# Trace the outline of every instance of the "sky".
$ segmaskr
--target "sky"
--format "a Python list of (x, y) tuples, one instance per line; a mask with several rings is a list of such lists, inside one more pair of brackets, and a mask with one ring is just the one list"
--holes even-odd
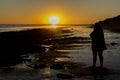
[(119, 15), (120, 15), (120, 0), (0, 0), (0, 24), (47, 24), (49, 23), (48, 20), (50, 16), (57, 16), (61, 18), (60, 24), (92, 24), (98, 21), (104, 20), (104, 19), (112, 17)]

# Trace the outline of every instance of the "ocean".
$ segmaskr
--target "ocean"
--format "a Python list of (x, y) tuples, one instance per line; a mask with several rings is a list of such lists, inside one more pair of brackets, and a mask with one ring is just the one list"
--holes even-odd
[[(51, 28), (52, 29), (58, 29), (62, 31), (62, 33), (56, 37), (58, 38), (56, 39), (62, 40), (55, 44), (55, 49), (54, 50), (62, 54), (63, 52), (64, 56), (69, 56), (67, 57), (58, 57), (53, 61), (58, 62), (67, 61), (76, 63), (80, 63), (84, 64), (84, 67), (87, 67), (92, 66), (92, 57), (91, 44), (91, 40), (89, 34), (92, 32), (93, 28), (91, 28), (87, 25), (82, 25), (84, 26), (58, 26), (58, 28)], [(114, 71), (118, 71), (117, 74), (112, 74), (105, 76), (104, 77), (105, 80), (118, 80), (120, 79), (119, 75), (120, 71), (120, 35), (119, 35), (120, 33), (110, 32), (112, 31), (106, 30), (104, 28), (105, 43), (106, 41), (107, 51), (106, 49), (103, 53), (104, 59), (104, 67), (108, 68), (109, 69)], [(55, 77), (55, 73), (56, 74), (60, 72), (64, 72), (65, 71), (61, 71), (51, 70), (51, 69), (47, 67), (48, 68), (37, 70), (39, 71), (33, 70), (33, 71), (28, 68), (28, 67), (25, 66), (29, 63), (23, 62), (22, 64), (18, 64), (17, 66), (18, 70), (7, 72), (9, 73), (1, 72), (0, 75), (0, 79), (5, 80), (29, 80), (39, 80), (37, 79), (44, 80), (59, 80)], [(18, 31), (32, 29), (46, 28), (50, 28), (51, 27), (41, 26), (28, 26), (10, 27), (6, 27), (2, 26), (1, 28), (0, 26), (0, 30), (1, 34), (3, 32)], [(88, 77), (84, 76), (79, 78), (78, 77), (72, 80), (92, 80), (91, 77)], [(41, 46), (47, 46), (47, 52), (51, 53), (50, 52), (49, 50), (51, 46), (54, 46), (54, 45), (45, 44)], [(29, 57), (35, 58), (35, 55), (31, 53)], [(97, 66), (99, 66), (99, 58), (97, 61)], [(116, 75), (118, 78), (119, 79), (115, 79)], [(17, 71), (17, 75), (16, 73)], [(24, 73), (25, 71), (25, 75)], [(26, 69), (27, 68), (27, 71)], [(32, 75), (34, 76), (31, 76)]]

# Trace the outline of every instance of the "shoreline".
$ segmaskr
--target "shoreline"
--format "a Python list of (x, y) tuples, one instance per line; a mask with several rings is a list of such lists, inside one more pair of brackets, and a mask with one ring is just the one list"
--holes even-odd
[[(90, 44), (90, 39), (89, 37), (81, 36), (75, 33), (76, 34), (72, 34), (78, 30), (78, 28), (76, 29), (73, 28), (71, 32), (71, 28), (69, 29), (62, 29), (58, 30), (42, 29), (36, 29), (19, 32), (9, 32), (2, 34), (0, 32), (0, 35), (3, 35), (2, 38), (7, 40), (9, 44), (6, 43), (7, 47), (9, 45), (10, 48), (14, 48), (12, 47), (18, 48), (18, 52), (21, 51), (18, 56), (22, 55), (23, 60), (19, 60), (22, 61), (22, 62), (15, 66), (7, 67), (2, 67), (0, 70), (1, 74), (5, 77), (11, 78), (12, 79), (17, 75), (19, 79), (52, 79), (57, 80), (64, 76), (75, 79), (82, 79), (82, 80), (86, 79), (90, 80), (96, 78), (94, 77), (98, 76), (97, 79), (102, 79), (102, 78), (98, 78), (101, 76), (99, 71), (100, 71), (98, 66), (97, 68), (98, 72), (97, 74), (99, 75), (94, 75), (92, 70), (91, 69), (92, 60)], [(110, 42), (107, 42), (108, 50), (106, 50), (104, 54), (105, 60), (105, 67), (103, 70), (104, 74), (103, 75), (103, 79), (108, 79), (115, 80), (113, 79), (115, 74), (115, 76), (119, 75), (119, 63), (119, 54), (117, 51), (119, 47), (119, 41), (118, 43), (114, 45), (110, 44)], [(106, 35), (111, 35), (107, 37), (111, 40), (115, 39), (113, 38), (110, 39), (110, 36), (115, 37), (112, 35), (116, 35), (116, 33), (106, 33)], [(24, 45), (24, 47), (22, 46), (20, 50), (17, 46), (19, 42), (21, 45)], [(23, 47), (25, 51), (25, 53), (24, 54), (21, 50)], [(6, 55), (8, 50), (7, 50), (5, 46), (3, 51), (6, 50)], [(29, 49), (26, 49), (26, 45), (27, 46), (29, 46), (27, 48)], [(10, 51), (12, 52), (15, 50), (14, 49)], [(13, 55), (17, 53), (17, 52), (14, 52)], [(31, 47), (30, 49), (29, 47), (30, 45)], [(41, 47), (43, 48), (40, 49), (40, 46)], [(43, 49), (42, 53), (41, 50), (42, 49)], [(17, 58), (13, 60), (15, 61)], [(89, 33), (84, 32), (87, 34)], [(23, 43), (25, 43), (25, 44), (21, 44)], [(12, 40), (11, 38), (12, 35)], [(15, 44), (16, 46), (13, 45)], [(32, 51), (31, 49), (32, 47)]]

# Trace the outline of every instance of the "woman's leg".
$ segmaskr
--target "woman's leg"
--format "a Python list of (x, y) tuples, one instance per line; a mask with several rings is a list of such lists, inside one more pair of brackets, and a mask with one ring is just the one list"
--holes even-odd
[(103, 50), (99, 50), (101, 51), (98, 51), (98, 53), (100, 61), (100, 67), (103, 68)]
[(96, 50), (92, 50), (93, 52), (93, 68), (95, 68), (97, 59), (97, 51)]

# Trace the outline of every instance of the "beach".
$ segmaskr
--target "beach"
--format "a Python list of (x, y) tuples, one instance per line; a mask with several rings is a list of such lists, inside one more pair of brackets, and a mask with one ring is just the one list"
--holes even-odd
[[(97, 72), (94, 73), (91, 68), (92, 64), (92, 60), (91, 41), (89, 34), (92, 32), (93, 28), (91, 28), (87, 25), (81, 26), (75, 26), (71, 25), (73, 26), (57, 26), (59, 27), (53, 29), (49, 27), (50, 28), (44, 28), (44, 26), (43, 26), (39, 28), (39, 26), (25, 27), (22, 26), (18, 28), (19, 27), (4, 27), (0, 28), (0, 36), (2, 40), (1, 41), (2, 46), (0, 46), (2, 48), (1, 53), (4, 59), (3, 60), (8, 60), (9, 61), (9, 59), (14, 58), (12, 61), (15, 60), (19, 60), (17, 61), (19, 62), (9, 63), (11, 65), (5, 65), (8, 64), (7, 61), (5, 61), (7, 63), (5, 64), (4, 65), (4, 61), (2, 61), (0, 71), (0, 79), (3, 80), (65, 80), (63, 79), (70, 80), (120, 80), (120, 52), (119, 53), (120, 45), (120, 37), (119, 33), (112, 32), (104, 29), (105, 40), (106, 42), (107, 50), (104, 51), (104, 68), (102, 73), (99, 69), (99, 60), (98, 58), (97, 65)], [(9, 58), (10, 54), (14, 55), (13, 56)], [(8, 46), (8, 48), (5, 47)]]

